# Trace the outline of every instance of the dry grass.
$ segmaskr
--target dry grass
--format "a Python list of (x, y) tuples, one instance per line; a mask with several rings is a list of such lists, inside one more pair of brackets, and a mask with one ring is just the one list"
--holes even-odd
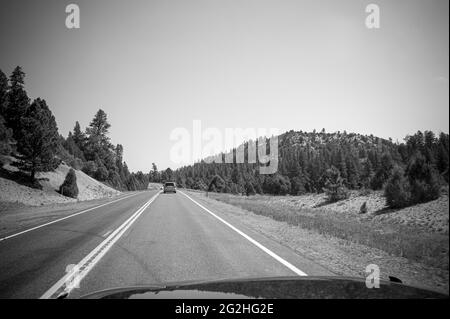
[(404, 257), (411, 260), (435, 267), (448, 270), (449, 258), (449, 239), (448, 234), (426, 232), (410, 226), (382, 223), (375, 219), (356, 219), (345, 218), (339, 219), (337, 215), (331, 215), (321, 208), (302, 208), (279, 204), (266, 196), (244, 197), (225, 194), (215, 194), (210, 193), (208, 197), (236, 206), (254, 213), (306, 229), (318, 232), (323, 235), (335, 237), (382, 250), (394, 256)]

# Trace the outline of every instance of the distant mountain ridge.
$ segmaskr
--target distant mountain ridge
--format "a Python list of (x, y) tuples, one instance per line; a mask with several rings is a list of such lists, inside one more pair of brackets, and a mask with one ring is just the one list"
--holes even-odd
[[(412, 160), (419, 155), (423, 156), (425, 160), (439, 176), (441, 183), (448, 183), (448, 165), (449, 135), (441, 132), (439, 136), (430, 131), (420, 132), (406, 137), (403, 143), (395, 143), (390, 139), (385, 139), (370, 135), (343, 132), (327, 133), (323, 130), (319, 132), (307, 132), (291, 130), (278, 136), (278, 169), (275, 174), (267, 175), (259, 174), (259, 164), (248, 163), (247, 153), (248, 141), (237, 147), (245, 149), (245, 163), (208, 163), (204, 161), (180, 168), (173, 172), (169, 170), (163, 171), (155, 178), (161, 180), (170, 179), (174, 180), (182, 187), (197, 189), (208, 189), (212, 191), (249, 194), (262, 193), (280, 195), (290, 194), (294, 195), (311, 192), (322, 192), (327, 182), (327, 174), (330, 169), (337, 170), (344, 186), (349, 189), (382, 189), (395, 166), (405, 169)], [(226, 153), (222, 153), (218, 156), (225, 157)]]

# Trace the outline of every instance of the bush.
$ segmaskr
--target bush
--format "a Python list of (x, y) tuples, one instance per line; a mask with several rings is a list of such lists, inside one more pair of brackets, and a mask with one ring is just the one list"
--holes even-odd
[(4, 123), (4, 119), (0, 114), (0, 154), (7, 155), (9, 155), (11, 151), (10, 141), (12, 137), (12, 130), (7, 128)]
[(305, 182), (305, 178), (303, 177), (296, 176), (290, 179), (291, 185), (291, 194), (294, 195), (301, 195), (305, 193), (306, 193)]
[(71, 168), (67, 174), (65, 178), (65, 180), (59, 189), (59, 193), (65, 196), (73, 198), (77, 198), (79, 191), (77, 186), (76, 177), (75, 171)]
[(266, 177), (263, 184), (263, 189), (264, 193), (276, 195), (286, 195), (290, 192), (291, 188), (291, 184), (288, 178), (279, 174), (275, 174), (270, 176), (266, 176)]
[(94, 177), (95, 173), (97, 170), (97, 166), (94, 161), (89, 161), (85, 163), (84, 164), (82, 170), (83, 172), (92, 177)]
[(82, 160), (78, 158), (75, 158), (73, 159), (69, 162), (67, 163), (73, 168), (79, 170), (83, 168), (83, 164)]
[(386, 200), (386, 204), (391, 208), (397, 209), (405, 207), (409, 205), (411, 196), (410, 194), (408, 182), (405, 177), (402, 168), (396, 167), (393, 171), (391, 176), (385, 186), (384, 193)]
[(256, 194), (255, 190), (253, 186), (250, 182), (246, 182), (245, 186), (245, 190), (246, 196), (256, 195), (254, 194)]
[(239, 194), (239, 190), (237, 185), (234, 183), (232, 183), (230, 189), (230, 191), (231, 193), (237, 195), (235, 194)]
[(434, 200), (439, 198), (440, 192), (440, 187), (438, 181), (437, 183), (437, 178), (428, 184), (426, 181), (419, 180), (415, 180), (411, 185), (411, 198), (413, 203), (423, 203)]
[(224, 192), (226, 186), (224, 181), (219, 175), (215, 175), (211, 181), (208, 187), (208, 191), (211, 192)]
[(94, 178), (100, 181), (106, 181), (108, 177), (109, 174), (107, 169), (103, 166), (100, 166), (95, 173)]
[(413, 204), (427, 202), (436, 199), (440, 196), (440, 189), (438, 172), (434, 168), (430, 163), (428, 163), (423, 155), (417, 152), (411, 159), (408, 165), (406, 172), (410, 185), (411, 189), (411, 200)]
[(367, 203), (368, 202), (364, 202), (360, 208), (359, 214), (366, 214), (368, 212)]
[(326, 171), (326, 179), (325, 186), (324, 190), (327, 196), (327, 200), (330, 202), (336, 202), (348, 198), (349, 196), (348, 190), (345, 188), (342, 177), (340, 176), (340, 172), (336, 167), (332, 167)]

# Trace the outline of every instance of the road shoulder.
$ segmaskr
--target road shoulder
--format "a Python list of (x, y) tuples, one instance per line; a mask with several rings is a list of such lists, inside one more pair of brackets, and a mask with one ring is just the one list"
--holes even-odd
[(381, 250), (329, 236), (322, 235), (315, 232), (274, 220), (268, 217), (257, 215), (249, 211), (206, 197), (204, 193), (186, 191), (187, 194), (212, 210), (220, 212), (231, 222), (236, 221), (257, 232), (275, 241), (339, 275), (346, 276), (365, 277), (365, 267), (370, 264), (375, 264), (380, 267), (382, 279), (388, 279), (388, 275), (399, 278), (406, 284), (424, 287), (448, 293), (449, 275), (448, 271), (409, 261), (405, 258), (392, 256)]

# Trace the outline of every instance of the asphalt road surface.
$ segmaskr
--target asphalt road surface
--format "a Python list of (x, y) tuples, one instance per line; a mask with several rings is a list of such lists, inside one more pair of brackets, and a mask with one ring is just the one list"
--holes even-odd
[(195, 280), (201, 280), (312, 275), (316, 276), (333, 275), (328, 270), (272, 240), (247, 228), (235, 220), (229, 221), (226, 215), (211, 210), (194, 196), (179, 192), (175, 194), (161, 194), (157, 191), (146, 191), (72, 217), (0, 241), (0, 298), (53, 298), (69, 292), (69, 298), (76, 298), (95, 291), (111, 288)]

